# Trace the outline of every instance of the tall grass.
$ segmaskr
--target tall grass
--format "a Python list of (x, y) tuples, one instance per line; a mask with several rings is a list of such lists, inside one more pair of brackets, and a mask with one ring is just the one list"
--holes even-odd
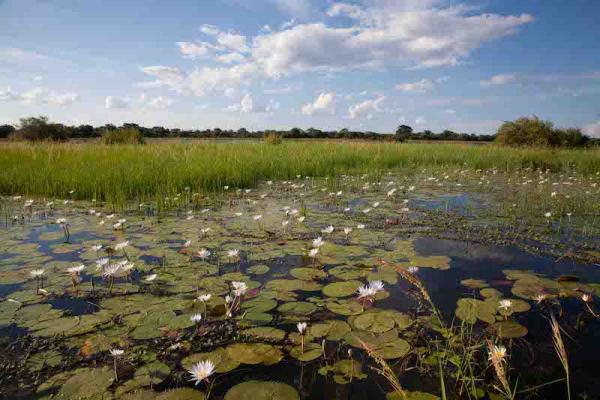
[(457, 144), (442, 144), (438, 145), (416, 144), (325, 142), (307, 142), (285, 142), (277, 147), (258, 142), (221, 143), (209, 142), (186, 144), (149, 144), (145, 146), (121, 145), (107, 146), (88, 143), (48, 144), (30, 144), (16, 143), (0, 144), (0, 193), (55, 197), (66, 196), (70, 190), (75, 190), (74, 198), (119, 201), (134, 199), (149, 199), (182, 191), (185, 187), (198, 192), (219, 190), (225, 185), (233, 187), (248, 187), (263, 179), (288, 179), (300, 174), (307, 176), (329, 176), (347, 173), (379, 172), (390, 169), (402, 169), (409, 172), (424, 169), (480, 169), (495, 168), (506, 171), (529, 167), (568, 172), (574, 169), (583, 174), (592, 174), (600, 170), (600, 150), (586, 150), (514, 149), (492, 146), (476, 146)]

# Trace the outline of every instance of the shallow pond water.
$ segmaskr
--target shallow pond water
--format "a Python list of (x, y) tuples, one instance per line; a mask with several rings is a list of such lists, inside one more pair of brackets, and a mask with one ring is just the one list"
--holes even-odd
[[(427, 213), (449, 212), (474, 219), (471, 207), (485, 207), (478, 195), (405, 192), (396, 199), (387, 190), (346, 188), (351, 193), (331, 192), (315, 181), (279, 182), (201, 202), (176, 205), (174, 210), (153, 214), (144, 206), (118, 213), (96, 204), (77, 203), (49, 210), (41, 206), (28, 209), (0, 230), (0, 325), (6, 377), (0, 377), (0, 393), (8, 398), (46, 398), (201, 399), (210, 392), (210, 398), (234, 400), (253, 392), (255, 399), (399, 399), (388, 379), (377, 371), (388, 365), (409, 399), (434, 399), (442, 395), (440, 368), (448, 398), (500, 399), (499, 378), (488, 362), (488, 343), (505, 347), (507, 373), (511, 385), (517, 384), (518, 398), (565, 399), (564, 372), (555, 351), (549, 322), (553, 315), (561, 326), (569, 360), (571, 390), (581, 398), (600, 397), (600, 376), (593, 365), (600, 357), (600, 325), (595, 303), (600, 289), (600, 267), (528, 252), (518, 247), (437, 238)], [(187, 371), (199, 361), (212, 361), (215, 371), (196, 386)], [(462, 375), (467, 364), (472, 366), (471, 379)], [(123, 349), (123, 354), (112, 356), (110, 350)], [(302, 335), (297, 324), (308, 323)]]

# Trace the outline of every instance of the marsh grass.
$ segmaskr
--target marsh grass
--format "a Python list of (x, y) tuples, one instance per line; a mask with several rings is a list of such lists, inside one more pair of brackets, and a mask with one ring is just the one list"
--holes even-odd
[(222, 190), (224, 186), (246, 188), (266, 179), (290, 179), (299, 174), (303, 176), (337, 176), (350, 173), (362, 173), (379, 174), (386, 170), (395, 169), (409, 173), (426, 169), (442, 171), (459, 168), (469, 170), (496, 168), (500, 171), (512, 171), (524, 168), (538, 168), (567, 173), (575, 170), (580, 174), (592, 174), (600, 170), (600, 150), (586, 150), (515, 149), (493, 146), (476, 146), (456, 144), (426, 145), (416, 144), (326, 142), (285, 142), (277, 146), (257, 142), (233, 142), (225, 143), (209, 142), (189, 144), (106, 145), (88, 143), (40, 144), (9, 143), (0, 145), (0, 193), (52, 197), (65, 197), (73, 189), (77, 199), (94, 199), (120, 204), (129, 200), (156, 200), (182, 192), (187, 187), (193, 192), (210, 192)]

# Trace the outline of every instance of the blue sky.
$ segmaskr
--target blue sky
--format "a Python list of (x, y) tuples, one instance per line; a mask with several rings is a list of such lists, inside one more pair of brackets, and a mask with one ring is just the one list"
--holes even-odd
[(560, 126), (582, 126), (587, 134), (600, 136), (600, 7), (598, 0), (346, 0), (0, 0), (0, 123), (15, 123), (22, 117), (41, 114), (66, 124), (135, 122), (147, 126), (158, 125), (183, 128), (283, 128), (360, 129), (391, 133), (401, 122), (421, 129), (492, 133), (502, 121), (530, 115), (553, 120)]

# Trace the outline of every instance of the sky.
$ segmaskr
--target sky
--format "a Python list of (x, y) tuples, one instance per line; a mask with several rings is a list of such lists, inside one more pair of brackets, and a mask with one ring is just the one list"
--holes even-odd
[(18, 123), (20, 118), (42, 114), (59, 123), (100, 125), (133, 122), (141, 125), (188, 129), (276, 129), (303, 128), (367, 130), (384, 133), (394, 132), (399, 124), (408, 124), (416, 130), (445, 130), (486, 134), (493, 133), (503, 121), (534, 115), (563, 127), (581, 127), (587, 135), (600, 136), (600, 0), (105, 0), (0, 0), (0, 123)]

